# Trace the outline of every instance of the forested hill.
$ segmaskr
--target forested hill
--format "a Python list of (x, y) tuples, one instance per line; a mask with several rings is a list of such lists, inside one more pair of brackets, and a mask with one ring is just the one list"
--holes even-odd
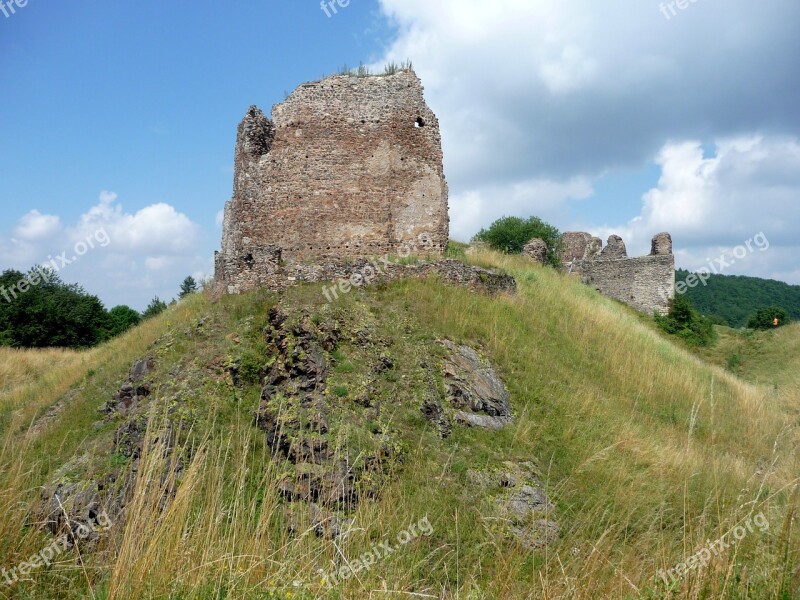
[[(778, 306), (788, 311), (794, 320), (800, 319), (800, 285), (791, 285), (778, 281), (746, 276), (711, 275), (704, 286), (702, 283), (692, 288), (687, 286), (687, 294), (698, 311), (709, 316), (715, 315), (723, 318), (733, 327), (745, 326), (748, 318), (759, 308)], [(684, 281), (690, 272), (679, 269), (676, 273), (676, 282)]]

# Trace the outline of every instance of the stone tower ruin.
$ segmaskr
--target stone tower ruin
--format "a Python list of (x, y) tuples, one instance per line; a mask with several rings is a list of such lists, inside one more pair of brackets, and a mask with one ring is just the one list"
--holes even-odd
[(443, 254), (448, 240), (448, 190), (443, 171), (443, 160), (439, 122), (424, 100), (422, 83), (412, 70), (403, 70), (393, 75), (360, 77), (342, 74), (299, 86), (284, 102), (274, 105), (271, 119), (253, 105), (239, 125), (235, 154), (234, 196), (225, 206), (222, 247), (215, 257), (215, 279), (226, 291), (236, 293), (260, 287), (278, 288), (298, 280), (320, 280), (338, 264), (349, 259), (395, 253), (402, 247), (414, 247), (424, 236), (426, 253)]

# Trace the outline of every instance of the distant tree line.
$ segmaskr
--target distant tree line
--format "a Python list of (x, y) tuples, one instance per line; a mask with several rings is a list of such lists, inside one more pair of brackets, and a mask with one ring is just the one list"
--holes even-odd
[[(774, 313), (775, 309), (786, 311), (787, 319), (780, 319), (780, 325), (788, 324), (788, 319), (796, 320), (800, 319), (800, 286), (787, 284), (783, 282), (746, 276), (715, 275), (711, 274), (705, 285), (697, 285), (693, 287), (687, 287), (686, 295), (697, 310), (704, 315), (715, 318), (716, 323), (721, 319), (728, 325), (735, 328), (746, 326), (756, 328), (755, 321), (750, 325), (758, 310)], [(676, 281), (685, 281), (690, 272), (679, 269), (676, 273)], [(768, 320), (772, 327), (774, 317)]]
[[(99, 298), (86, 292), (80, 285), (64, 283), (53, 270), (35, 268), (26, 273), (15, 270), (6, 270), (0, 276), (0, 346), (33, 348), (52, 347), (89, 348), (122, 334), (145, 319), (153, 317), (166, 310), (168, 304), (157, 297), (153, 299), (143, 313), (121, 304), (107, 311)], [(181, 285), (180, 294), (181, 298), (198, 290), (196, 281), (188, 276)], [(19, 289), (20, 281), (30, 282)]]

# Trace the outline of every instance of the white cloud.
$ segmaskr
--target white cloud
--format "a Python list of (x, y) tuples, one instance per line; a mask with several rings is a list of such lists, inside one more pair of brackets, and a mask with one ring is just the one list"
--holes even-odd
[[(699, 1), (668, 21), (659, 10), (659, 2), (572, 0), (545, 2), (537, 0), (379, 0), (383, 13), (396, 26), (397, 35), (374, 66), (411, 59), (426, 88), (426, 99), (440, 119), (447, 176), (451, 186), (451, 232), (463, 239), (502, 214), (536, 215), (557, 220), (571, 200), (587, 198), (598, 176), (639, 170), (656, 156), (663, 173), (657, 187), (646, 193), (640, 216), (618, 227), (596, 218), (602, 208), (593, 202), (590, 216), (578, 217), (603, 233), (621, 233), (634, 251), (648, 251), (651, 235), (666, 228), (674, 234), (677, 250), (697, 257), (713, 246), (737, 245), (764, 228), (778, 239), (755, 267), (760, 274), (788, 274), (796, 279), (796, 268), (780, 248), (783, 243), (799, 253), (798, 241), (788, 240), (790, 226), (797, 226), (798, 189), (793, 179), (800, 128), (800, 38), (789, 24), (800, 20), (799, 3), (728, 0), (723, 4)], [(702, 144), (719, 139), (715, 156), (705, 157)], [(767, 138), (742, 133), (771, 132)], [(701, 140), (673, 144), (668, 140)]]
[(482, 228), (485, 224), (503, 216), (514, 216), (527, 217), (535, 215), (546, 220), (556, 220), (567, 201), (587, 199), (594, 192), (591, 185), (586, 179), (576, 178), (566, 182), (558, 182), (547, 180), (530, 180), (502, 185), (491, 185), (476, 187), (460, 194), (452, 195), (450, 199), (451, 211), (450, 235), (455, 239), (467, 241)]
[(217, 212), (215, 219), (215, 223), (218, 228), (222, 228), (224, 221), (224, 209), (221, 209), (221, 210)]
[(61, 228), (61, 222), (59, 216), (43, 214), (36, 210), (32, 210), (20, 218), (19, 222), (14, 231), (14, 235), (22, 240), (29, 241), (34, 241), (49, 237), (58, 232)]
[(14, 230), (15, 238), (0, 239), (0, 262), (11, 267), (26, 270), (35, 264), (47, 263), (51, 257), (63, 256), (72, 262), (62, 268), (59, 274), (66, 282), (79, 282), (89, 291), (100, 296), (108, 305), (127, 304), (142, 310), (154, 295), (168, 298), (177, 293), (179, 283), (189, 273), (210, 271), (211, 257), (204, 256), (201, 228), (186, 215), (164, 202), (150, 204), (132, 213), (126, 212), (115, 193), (103, 190), (99, 196), (98, 203), (92, 206), (71, 225), (62, 225), (59, 216), (41, 214), (36, 209), (23, 216)]
[(797, 229), (800, 217), (800, 139), (783, 137), (749, 136), (718, 141), (712, 156), (705, 156), (700, 142), (667, 143), (656, 158), (662, 173), (657, 187), (644, 194), (641, 213), (623, 226), (600, 228), (600, 234), (615, 232), (623, 236), (633, 254), (646, 253), (652, 234), (669, 230), (675, 243), (678, 262), (684, 267), (696, 269), (763, 233), (770, 245), (769, 249), (750, 253), (729, 270), (729, 274), (744, 273), (800, 282), (796, 259), (798, 248)]

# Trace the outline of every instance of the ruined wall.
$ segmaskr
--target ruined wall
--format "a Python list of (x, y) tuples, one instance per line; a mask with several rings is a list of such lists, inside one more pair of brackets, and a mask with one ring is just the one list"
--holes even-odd
[(583, 283), (590, 285), (602, 294), (625, 303), (642, 312), (664, 314), (668, 312), (670, 300), (674, 297), (675, 268), (671, 237), (668, 233), (661, 233), (653, 237), (650, 256), (628, 258), (624, 243), (619, 236), (610, 236), (607, 247), (601, 248), (601, 241), (584, 232), (569, 232), (564, 235), (564, 249), (562, 253), (562, 266), (567, 272), (579, 275)]
[(424, 101), (422, 83), (413, 71), (405, 70), (391, 76), (360, 77), (336, 76), (302, 85), (283, 102), (273, 107), (273, 121), (252, 106), (238, 128), (233, 199), (225, 207), (222, 248), (216, 257), (216, 279), (230, 291), (235, 292), (273, 284), (290, 267), (325, 260), (384, 255), (425, 233), (428, 237), (427, 253), (443, 254), (448, 238), (448, 191), (443, 172), (439, 121)]

